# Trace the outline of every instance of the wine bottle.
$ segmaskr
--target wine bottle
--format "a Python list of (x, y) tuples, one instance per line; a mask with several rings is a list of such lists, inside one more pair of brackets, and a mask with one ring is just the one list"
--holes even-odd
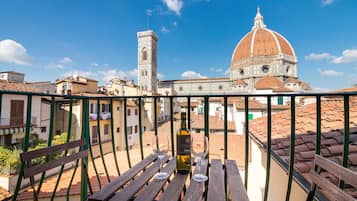
[(177, 150), (176, 159), (176, 164), (177, 172), (179, 173), (186, 174), (190, 172), (191, 168), (191, 138), (190, 131), (187, 129), (186, 124), (186, 112), (182, 112), (181, 115), (181, 125), (177, 132), (176, 139)]

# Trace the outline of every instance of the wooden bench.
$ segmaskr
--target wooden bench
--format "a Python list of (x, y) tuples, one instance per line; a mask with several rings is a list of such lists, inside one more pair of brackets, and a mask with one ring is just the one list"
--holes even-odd
[[(319, 174), (320, 169), (325, 169), (324, 170), (340, 179), (356, 188), (357, 188), (357, 173), (338, 164), (334, 162), (319, 155), (315, 155), (314, 164), (318, 167), (318, 171), (312, 170), (310, 174), (312, 182), (312, 189), (315, 189), (315, 186), (320, 188), (324, 195), (328, 198), (332, 200), (347, 201), (354, 201), (357, 200), (350, 195), (334, 184), (329, 180)], [(308, 196), (307, 201), (312, 201), (314, 198), (314, 191), (316, 190), (311, 190)]]
[[(58, 167), (85, 157), (88, 155), (86, 150), (81, 151), (81, 147), (85, 144), (85, 140), (77, 140), (71, 142), (44, 148), (27, 152), (21, 153), (20, 156), (21, 161), (25, 164), (23, 175), (24, 178), (29, 178), (30, 184), (33, 189), (34, 200), (38, 200), (38, 194), (35, 188), (35, 175), (39, 174), (51, 169)], [(32, 160), (37, 158), (46, 157), (60, 152), (67, 151), (70, 149), (75, 149), (79, 147), (79, 151), (70, 155), (64, 156), (58, 159), (50, 160), (48, 162), (36, 165), (33, 165)]]

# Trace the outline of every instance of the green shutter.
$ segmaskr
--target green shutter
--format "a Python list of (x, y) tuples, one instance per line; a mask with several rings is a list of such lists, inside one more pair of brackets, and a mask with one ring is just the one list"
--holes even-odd
[(283, 105), (283, 98), (284, 97), (280, 96), (278, 98), (278, 105)]
[(253, 114), (249, 113), (248, 116), (248, 120), (252, 120), (253, 118)]

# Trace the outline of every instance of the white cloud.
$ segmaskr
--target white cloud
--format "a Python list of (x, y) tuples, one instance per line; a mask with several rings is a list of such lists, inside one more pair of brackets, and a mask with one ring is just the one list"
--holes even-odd
[(152, 16), (153, 12), (153, 10), (151, 9), (147, 9), (146, 12), (147, 17), (148, 16)]
[(61, 69), (65, 67), (65, 66), (70, 64), (74, 61), (69, 57), (65, 57), (63, 58), (57, 62), (56, 67)]
[(229, 75), (230, 73), (230, 68), (228, 68), (224, 73), (224, 75)]
[(31, 59), (23, 45), (13, 40), (7, 39), (0, 41), (0, 62), (12, 63), (20, 65), (27, 65), (31, 64)]
[(170, 30), (164, 26), (160, 28), (162, 29), (160, 30), (162, 33), (166, 33), (170, 32)]
[(177, 21), (175, 21), (171, 24), (175, 27), (177, 27), (178, 24)]
[(322, 0), (321, 2), (323, 6), (331, 5), (331, 4), (335, 2), (335, 0)]
[(71, 71), (69, 71), (63, 74), (62, 73), (62, 77), (67, 77), (78, 76), (82, 76), (91, 78), (95, 78), (96, 77), (96, 73), (89, 71), (73, 70)]
[(329, 60), (333, 58), (335, 58), (329, 53), (310, 53), (309, 55), (305, 56), (305, 59), (308, 60), (316, 60), (314, 61), (321, 60)]
[(157, 76), (158, 79), (161, 80), (165, 77), (164, 76), (162, 73), (158, 73)]
[(176, 13), (176, 15), (181, 15), (181, 10), (183, 6), (183, 4), (184, 4), (182, 0), (162, 0), (162, 1), (169, 9), (170, 10)]
[(224, 71), (224, 69), (220, 68), (215, 68), (211, 67), (213, 68), (208, 69), (213, 72), (220, 73)]
[(328, 92), (333, 90), (328, 88), (314, 87), (312, 90), (315, 92)]
[(318, 69), (317, 71), (321, 74), (319, 75), (331, 77), (335, 77), (342, 76), (343, 74), (342, 72), (334, 71), (336, 70), (328, 69), (324, 70)]
[(337, 64), (344, 63), (352, 63), (357, 62), (357, 49), (347, 49), (343, 51), (341, 56), (334, 58), (332, 62)]
[(206, 78), (208, 77), (204, 76), (197, 72), (193, 71), (189, 71), (191, 70), (187, 71), (186, 71), (181, 74), (181, 77), (185, 79), (193, 79), (202, 78)]
[(96, 67), (100, 66), (99, 65), (98, 63), (92, 63), (91, 66)]
[(115, 78), (126, 79), (134, 79), (137, 77), (138, 73), (137, 69), (133, 69), (128, 71), (124, 71), (115, 69), (111, 69), (107, 70), (97, 71), (100, 76), (100, 80), (106, 83), (108, 83), (111, 79)]

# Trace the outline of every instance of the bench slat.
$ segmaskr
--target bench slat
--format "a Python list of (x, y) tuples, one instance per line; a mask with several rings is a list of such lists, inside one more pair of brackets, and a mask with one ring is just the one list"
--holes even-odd
[(338, 200), (351, 201), (355, 201), (355, 199), (351, 196), (330, 182), (330, 181), (319, 175), (314, 171), (310, 173), (310, 175), (313, 183), (314, 183), (322, 189), (325, 190), (334, 196), (334, 199)]
[[(152, 181), (149, 185), (145, 187), (145, 190), (139, 193), (135, 200), (136, 201), (142, 201), (153, 200), (162, 188), (169, 178), (168, 179), (157, 181)], [(161, 171), (166, 172), (169, 174), (169, 177), (174, 171), (176, 167), (176, 160), (172, 159), (163, 169), (163, 170)], [(170, 185), (172, 185), (171, 183)]]
[(247, 195), (247, 193), (243, 184), (242, 179), (240, 175), (239, 170), (234, 160), (225, 160), (226, 173), (227, 177), (227, 185), (229, 190), (228, 193), (227, 197), (230, 197), (232, 201), (249, 201), (249, 199)]
[[(204, 181), (203, 183), (196, 182), (192, 180), (191, 181), (188, 190), (186, 193), (185, 197), (185, 201), (196, 201), (202, 199), (203, 194), (205, 189), (205, 185)], [(208, 162), (207, 160), (204, 160), (204, 166), (200, 168), (202, 168), (201, 172), (206, 175)], [(197, 169), (195, 169), (194, 173), (198, 172), (197, 171)]]
[(165, 163), (168, 159), (167, 155), (166, 157), (161, 160), (156, 161), (153, 165), (149, 167), (141, 174), (137, 177), (129, 184), (122, 190), (116, 193), (115, 194), (110, 200), (111, 201), (127, 201), (134, 197), (135, 193), (136, 193), (152, 178), (155, 173), (159, 171), (160, 164)]
[(209, 180), (207, 198), (208, 201), (224, 201), (226, 200), (225, 195), (224, 173), (222, 164), (220, 159), (213, 159), (211, 163), (211, 166), (209, 172)]
[(66, 164), (70, 162), (84, 157), (87, 156), (87, 151), (82, 151), (71, 155), (59, 158), (59, 159), (49, 161), (49, 162), (42, 164), (34, 166), (29, 167), (24, 169), (24, 178), (30, 177), (56, 167)]
[(188, 174), (181, 174), (177, 173), (172, 181), (169, 186), (165, 190), (163, 195), (160, 199), (160, 201), (175, 201), (179, 200), (180, 196), (182, 192), (186, 181), (188, 176)]
[(38, 157), (47, 156), (58, 152), (67, 150), (73, 148), (80, 147), (78, 146), (82, 146), (86, 143), (85, 142), (82, 138), (81, 140), (78, 140), (62, 144), (44, 148), (27, 152), (21, 153), (20, 156), (22, 161), (28, 161)]
[(357, 188), (357, 173), (336, 163), (319, 155), (315, 155), (315, 164), (324, 169), (330, 173), (341, 179), (346, 183), (350, 184), (356, 188)]
[(101, 190), (94, 194), (89, 197), (89, 200), (94, 201), (103, 201), (107, 200), (114, 195), (115, 192), (124, 185), (135, 176), (144, 169), (150, 164), (157, 159), (157, 155), (151, 154), (143, 160), (131, 168), (123, 174), (114, 180), (113, 180), (108, 184), (101, 189)]

